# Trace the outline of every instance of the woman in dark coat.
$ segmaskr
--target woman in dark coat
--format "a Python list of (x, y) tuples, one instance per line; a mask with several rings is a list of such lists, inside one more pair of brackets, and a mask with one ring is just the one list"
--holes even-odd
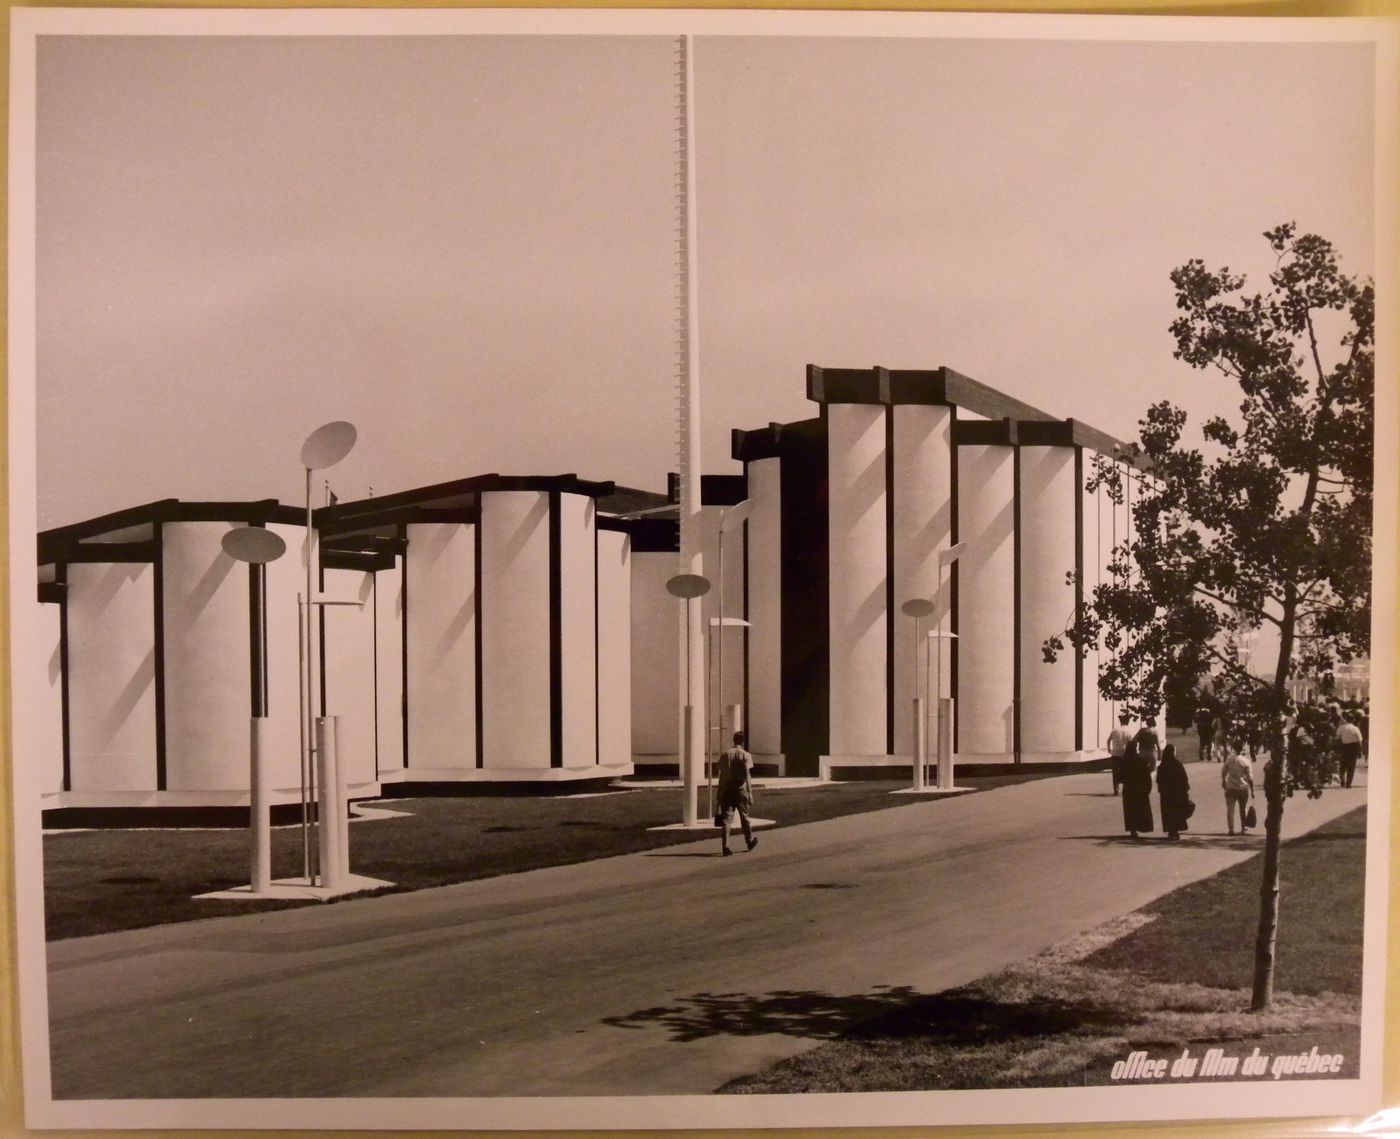
[(1156, 775), (1161, 807), (1163, 827), (1169, 839), (1179, 839), (1179, 832), (1189, 829), (1187, 820), (1190, 812), (1189, 779), (1184, 766), (1178, 758), (1174, 745), (1166, 745)]
[(1139, 751), (1134, 740), (1129, 745), (1122, 759), (1122, 804), (1125, 830), (1136, 840), (1141, 832), (1151, 832), (1154, 826), (1150, 795), (1152, 787), (1152, 761)]

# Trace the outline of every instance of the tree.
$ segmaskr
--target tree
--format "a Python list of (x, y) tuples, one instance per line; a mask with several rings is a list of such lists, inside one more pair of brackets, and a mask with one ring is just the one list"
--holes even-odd
[[(1172, 325), (1177, 359), (1238, 387), (1239, 416), (1210, 418), (1202, 426), (1202, 447), (1185, 444), (1186, 413), (1166, 401), (1151, 406), (1140, 424), (1141, 438), (1116, 459), (1097, 459), (1089, 484), (1122, 501), (1127, 477), (1134, 479), (1134, 535), (1113, 551), (1107, 576), (1072, 619), (1064, 635), (1044, 643), (1050, 661), (1069, 643), (1083, 655), (1098, 644), (1111, 652), (1099, 678), (1101, 692), (1140, 715), (1155, 711), (1170, 686), (1208, 674), (1231, 724), (1261, 733), (1271, 757), (1265, 772), (1265, 856), (1251, 1007), (1258, 1011), (1271, 1003), (1279, 902), (1280, 835), (1286, 799), (1299, 789), (1316, 798), (1332, 771), (1322, 726), (1304, 709), (1294, 721), (1288, 699), (1290, 678), (1301, 674), (1329, 680), (1334, 666), (1369, 652), (1374, 362), (1374, 287), (1343, 273), (1333, 245), (1288, 223), (1264, 234), (1278, 258), (1266, 291), (1247, 293), (1245, 277), (1192, 260), (1171, 272), (1179, 315)], [(1257, 675), (1237, 647), (1270, 625), (1280, 648), (1271, 675)]]

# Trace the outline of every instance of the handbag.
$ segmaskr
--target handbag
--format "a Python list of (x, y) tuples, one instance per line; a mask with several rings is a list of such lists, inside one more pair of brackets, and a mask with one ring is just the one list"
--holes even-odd
[(1243, 826), (1247, 828), (1254, 828), (1257, 824), (1257, 816), (1254, 804), (1250, 803), (1247, 807), (1244, 815)]
[(1194, 814), (1196, 809), (1196, 804), (1192, 801), (1188, 799), (1185, 804), (1183, 813), (1183, 817), (1187, 819), (1191, 818)]
[(713, 821), (716, 828), (723, 828), (724, 824), (724, 811), (716, 811)]

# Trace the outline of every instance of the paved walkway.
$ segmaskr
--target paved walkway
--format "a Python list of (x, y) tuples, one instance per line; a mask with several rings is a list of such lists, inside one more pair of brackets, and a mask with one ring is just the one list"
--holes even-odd
[[(1192, 765), (1200, 808), (1186, 839), (1129, 843), (1104, 773), (1045, 779), (964, 797), (765, 832), (755, 853), (721, 859), (712, 841), (415, 893), (57, 942), (48, 954), (55, 1097), (623, 1095), (709, 1092), (726, 1080), (811, 1047), (896, 1000), (969, 982), (1247, 857), (1262, 846), (1262, 837), (1226, 838), (1216, 767)], [(1289, 801), (1286, 835), (1300, 834), (1366, 801), (1359, 787)], [(780, 798), (760, 805), (781, 818)]]

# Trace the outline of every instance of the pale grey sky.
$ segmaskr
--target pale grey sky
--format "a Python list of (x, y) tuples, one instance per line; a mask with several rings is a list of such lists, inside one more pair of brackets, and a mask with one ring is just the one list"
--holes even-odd
[[(356, 452), (330, 475), (343, 499), (487, 472), (580, 475), (661, 490), (675, 460), (675, 47), (666, 37), (88, 37), (42, 38), (38, 74), (38, 524), (51, 527), (155, 498), (301, 500), (300, 441), (323, 420), (349, 418), (361, 429)], [(951, 367), (1045, 409), (1127, 437), (1149, 401), (1168, 396), (1199, 412), (1228, 409), (1230, 392), (1172, 360), (1170, 268), (1195, 255), (1264, 278), (1272, 259), (1260, 233), (1285, 219), (1334, 240), (1355, 273), (1372, 273), (1372, 55), (1369, 45), (764, 38), (700, 38), (696, 42), (700, 312), (706, 471), (729, 472), (729, 428), (805, 417), (804, 366)]]

